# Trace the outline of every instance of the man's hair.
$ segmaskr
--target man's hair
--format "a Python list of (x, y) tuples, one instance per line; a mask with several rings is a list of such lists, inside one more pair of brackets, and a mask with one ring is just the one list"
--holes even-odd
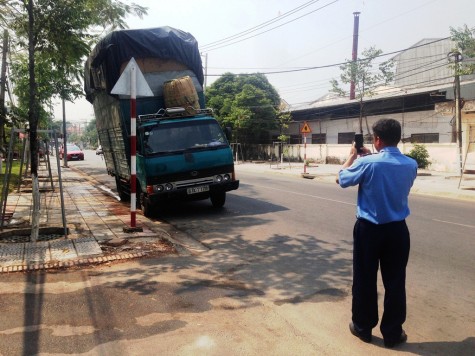
[(374, 123), (373, 128), (373, 134), (381, 139), (386, 145), (393, 146), (397, 146), (397, 145), (401, 139), (401, 127), (400, 123), (396, 120), (392, 119), (381, 119)]

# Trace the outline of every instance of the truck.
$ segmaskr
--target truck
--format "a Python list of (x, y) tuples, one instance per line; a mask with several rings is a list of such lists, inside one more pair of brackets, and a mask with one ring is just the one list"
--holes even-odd
[[(136, 189), (137, 205), (141, 207), (145, 216), (153, 216), (164, 208), (170, 200), (177, 201), (209, 199), (215, 208), (224, 207), (227, 192), (238, 189), (239, 183), (235, 175), (233, 155), (229, 142), (231, 130), (222, 128), (213, 116), (212, 110), (206, 108), (203, 87), (204, 78), (201, 57), (196, 39), (189, 33), (170, 27), (160, 27), (149, 29), (113, 31), (98, 42), (85, 63), (84, 88), (87, 100), (92, 103), (100, 142), (108, 174), (115, 177), (118, 195), (123, 202), (131, 199), (131, 152), (130, 147), (131, 125), (131, 99), (122, 95), (110, 94), (130, 60), (134, 58), (154, 96), (136, 98)], [(167, 94), (166, 86), (177, 81), (188, 83), (179, 102), (184, 105), (176, 105), (176, 100), (167, 100), (167, 96), (176, 96), (176, 91)]]

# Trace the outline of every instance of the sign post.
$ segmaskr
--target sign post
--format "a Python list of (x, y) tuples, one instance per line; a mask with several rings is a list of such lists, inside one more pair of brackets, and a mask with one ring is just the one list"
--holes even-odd
[(130, 208), (131, 216), (130, 229), (124, 229), (125, 232), (131, 232), (142, 231), (142, 228), (137, 228), (136, 225), (136, 142), (136, 100), (137, 96), (153, 96), (153, 94), (134, 58), (132, 57), (112, 90), (111, 94), (130, 96), (130, 115), (131, 119), (130, 136), (130, 179), (131, 203)]
[(306, 174), (307, 173), (306, 170), (306, 150), (307, 134), (312, 132), (310, 127), (306, 121), (304, 121), (304, 124), (301, 130), (302, 135), (303, 133), (304, 139), (304, 172), (302, 173)]

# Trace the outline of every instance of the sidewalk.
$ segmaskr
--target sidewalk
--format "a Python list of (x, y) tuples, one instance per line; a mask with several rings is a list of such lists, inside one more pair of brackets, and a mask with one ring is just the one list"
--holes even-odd
[[(130, 205), (125, 204), (98, 188), (100, 184), (77, 169), (67, 168), (62, 170), (62, 175), (67, 227), (70, 233), (65, 239), (61, 210), (61, 203), (57, 178), (55, 182), (55, 191), (48, 191), (41, 194), (41, 226), (50, 228), (40, 233), (40, 242), (28, 242), (31, 220), (32, 195), (30, 191), (14, 192), (9, 194), (3, 231), (0, 231), (0, 273), (70, 267), (80, 265), (89, 265), (124, 259), (140, 258), (162, 250), (166, 253), (188, 254), (208, 250), (204, 246), (184, 234), (176, 232), (167, 224), (150, 220), (137, 211), (137, 226), (142, 228), (142, 232), (124, 232), (124, 228), (130, 227)], [(410, 194), (419, 194), (475, 201), (475, 175), (465, 175), (458, 189), (459, 179), (456, 175), (435, 172), (421, 171)], [(290, 163), (276, 164), (247, 162), (235, 164), (236, 172), (239, 179), (240, 173), (251, 172), (262, 174), (282, 174), (293, 176), (297, 179), (309, 179), (335, 185), (335, 177), (340, 168), (340, 165), (312, 165), (304, 169), (303, 164)], [(45, 189), (51, 183), (44, 182)]]
[(80, 171), (71, 167), (60, 170), (62, 175), (66, 223), (69, 233), (65, 239), (61, 205), (60, 191), (56, 172), (53, 172), (55, 190), (51, 191), (51, 182), (40, 178), (43, 174), (39, 173), (40, 181), (41, 199), (40, 235), (38, 242), (28, 242), (31, 229), (32, 196), (31, 189), (10, 193), (7, 200), (5, 221), (0, 236), (0, 273), (58, 268), (105, 263), (111, 261), (143, 257), (155, 253), (174, 253), (187, 254), (194, 251), (203, 251), (204, 247), (185, 235), (173, 232), (167, 224), (149, 220), (137, 211), (136, 226), (142, 228), (143, 232), (124, 232), (124, 228), (130, 228), (130, 205), (119, 202), (116, 198), (98, 188), (100, 184)]

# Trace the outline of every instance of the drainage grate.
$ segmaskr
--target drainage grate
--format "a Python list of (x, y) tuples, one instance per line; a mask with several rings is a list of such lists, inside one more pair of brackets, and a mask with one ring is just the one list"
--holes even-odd
[[(0, 237), (0, 243), (21, 243), (30, 242), (30, 236), (28, 235), (14, 235), (10, 236), (6, 236)], [(50, 241), (63, 238), (65, 234), (40, 234), (38, 237), (38, 241), (44, 242), (45, 241)]]

